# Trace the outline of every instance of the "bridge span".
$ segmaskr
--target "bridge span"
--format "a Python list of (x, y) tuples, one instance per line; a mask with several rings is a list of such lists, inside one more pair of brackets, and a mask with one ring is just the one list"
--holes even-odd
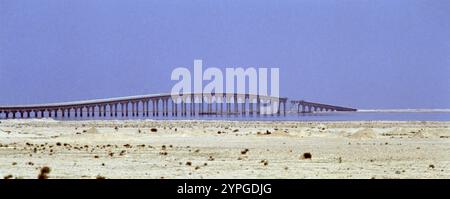
[(296, 107), (297, 113), (304, 113), (319, 112), (338, 111), (357, 111), (357, 109), (339, 106), (330, 105), (326, 104), (311, 102), (306, 101), (302, 100), (290, 100), (292, 106)]
[[(286, 105), (289, 98), (278, 98), (267, 96), (259, 95), (228, 93), (203, 94), (191, 93), (178, 96), (173, 96), (170, 94), (154, 94), (102, 99), (69, 102), (41, 104), (23, 105), (14, 105), (0, 106), (0, 119), (17, 118), (53, 118), (57, 119), (70, 118), (123, 118), (146, 117), (166, 117), (214, 115), (222, 116), (233, 115), (265, 115), (268, 113), (261, 109), (270, 105), (277, 107), (276, 111), (270, 112), (270, 115), (286, 115)], [(356, 109), (312, 102), (308, 102), (303, 100), (290, 100), (291, 104), (296, 110), (297, 113), (325, 112), (326, 111), (356, 111)]]
[[(155, 94), (103, 99), (70, 102), (27, 105), (18, 105), (0, 106), (0, 118), (72, 118), (98, 118), (108, 118), (150, 117), (169, 116), (224, 115), (257, 115), (264, 114), (260, 109), (268, 103), (276, 103), (278, 110), (270, 115), (278, 114), (276, 115), (286, 114), (286, 108), (287, 98), (278, 98), (259, 95), (223, 93), (201, 94), (191, 93), (173, 98), (171, 94)], [(186, 100), (177, 100), (181, 98)], [(181, 103), (173, 101), (176, 100)]]

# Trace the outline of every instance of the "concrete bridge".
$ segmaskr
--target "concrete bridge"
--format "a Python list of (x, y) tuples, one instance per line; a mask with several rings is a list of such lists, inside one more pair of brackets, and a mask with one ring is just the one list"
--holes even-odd
[(357, 111), (357, 109), (344, 107), (340, 106), (336, 106), (325, 104), (317, 103), (313, 102), (309, 102), (302, 100), (291, 100), (291, 105), (295, 107), (296, 107), (297, 113), (306, 113), (319, 112), (338, 111)]
[[(92, 118), (118, 118), (141, 117), (166, 117), (170, 115), (174, 117), (178, 116), (215, 115), (257, 115), (264, 114), (260, 109), (266, 105), (272, 103), (276, 104), (278, 108), (274, 114), (281, 115), (281, 113), (286, 114), (286, 108), (287, 98), (280, 98), (258, 95), (241, 94), (219, 93), (207, 95), (192, 93), (174, 97), (169, 94), (161, 94), (145, 95), (103, 99), (45, 104), (4, 106), (0, 106), (0, 117), (5, 119), (12, 118)], [(187, 100), (183, 102), (181, 98)], [(175, 103), (175, 100), (181, 103)]]

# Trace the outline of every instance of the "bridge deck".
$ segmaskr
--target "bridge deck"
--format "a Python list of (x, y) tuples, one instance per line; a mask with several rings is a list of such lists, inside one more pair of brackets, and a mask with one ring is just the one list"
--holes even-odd
[[(283, 98), (259, 95), (232, 93), (213, 93), (209, 94), (197, 93), (191, 93), (180, 95), (173, 95), (165, 93), (166, 94), (160, 94), (140, 95), (124, 97), (101, 99), (56, 103), (24, 105), (12, 105), (0, 106), (0, 118), (8, 118), (12, 113), (12, 118), (49, 117), (68, 116), (81, 117), (85, 116), (90, 117), (98, 116), (99, 117), (128, 117), (128, 115), (135, 116), (149, 116), (150, 112), (154, 116), (159, 116), (160, 112), (164, 116), (168, 116), (170, 112), (173, 116), (182, 115), (180, 116), (194, 115), (202, 115), (205, 113), (220, 112), (221, 115), (238, 114), (266, 114), (267, 109), (268, 110), (278, 114), (282, 113), (279, 109), (283, 108), (283, 114), (287, 113), (285, 109), (287, 98)], [(180, 98), (189, 100), (183, 102), (176, 100)], [(266, 108), (268, 103), (272, 105), (270, 110)], [(226, 104), (226, 108), (222, 107)]]
[(306, 112), (305, 109), (308, 108), (308, 112), (312, 112), (311, 110), (313, 109), (318, 110), (316, 109), (322, 110), (341, 111), (357, 111), (357, 109), (346, 107), (340, 106), (336, 106), (327, 104), (312, 102), (310, 102), (302, 100), (291, 100), (291, 104), (296, 105), (298, 106), (298, 110), (300, 110), (300, 108), (302, 108), (302, 112)]

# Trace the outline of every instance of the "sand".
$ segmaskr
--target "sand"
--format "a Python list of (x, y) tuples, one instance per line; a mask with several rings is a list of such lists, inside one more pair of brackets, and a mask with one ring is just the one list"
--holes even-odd
[[(157, 121), (147, 120), (115, 121), (56, 121), (47, 119), (33, 120), (0, 120), (0, 177), (13, 178), (37, 178), (42, 167), (49, 166), (48, 178), (83, 178), (94, 179), (98, 177), (113, 178), (275, 178), (439, 178), (450, 178), (450, 122), (305, 122), (203, 121)], [(312, 158), (305, 158), (304, 153), (310, 153)]]

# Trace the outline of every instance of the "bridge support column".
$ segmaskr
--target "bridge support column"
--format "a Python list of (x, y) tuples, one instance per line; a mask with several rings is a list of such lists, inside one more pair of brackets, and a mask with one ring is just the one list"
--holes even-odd
[(169, 116), (169, 98), (166, 98), (165, 102), (166, 100), (166, 116)]
[(181, 106), (180, 104), (181, 108), (180, 106), (181, 110), (180, 109), (181, 112), (181, 116), (184, 116), (185, 113), (184, 108), (185, 108), (184, 103), (185, 103), (183, 99), (181, 102)]
[(102, 117), (103, 115), (103, 110), (104, 112), (103, 107), (103, 106), (99, 104), (100, 105), (96, 105), (98, 110), (98, 115), (97, 113), (98, 117)]
[(238, 115), (237, 114), (239, 113), (238, 106), (239, 106), (238, 101), (237, 95), (235, 93), (234, 98), (234, 114)]
[(219, 104), (220, 108), (219, 106), (220, 110), (220, 113), (222, 116), (223, 112), (223, 106), (224, 100), (223, 96), (221, 96), (221, 100)]
[(147, 100), (145, 101), (146, 107), (146, 117), (150, 116), (149, 115), (149, 107), (150, 103), (149, 105), (149, 100)]
[(165, 102), (166, 100), (166, 116), (169, 116), (169, 98), (166, 98)]
[(107, 109), (106, 110), (106, 105), (107, 104), (103, 105), (103, 117), (106, 117)]
[(159, 99), (160, 101), (159, 97), (157, 100), (156, 98), (156, 116), (159, 116)]
[(241, 111), (243, 116), (246, 115), (246, 103), (247, 99), (244, 97), (241, 109), (243, 109)]
[(196, 113), (195, 108), (195, 96), (193, 95), (191, 95), (191, 102), (190, 100), (191, 104), (190, 103), (191, 111), (191, 116), (195, 116), (195, 111)]
[(260, 105), (260, 99), (258, 95), (257, 100), (256, 109), (258, 117), (260, 114), (260, 109), (261, 111), (260, 107), (261, 103)]
[(167, 104), (167, 99), (163, 99), (162, 103), (163, 101), (163, 116), (167, 116), (168, 115), (167, 110), (168, 102)]
[(161, 116), (163, 116), (164, 118), (165, 114), (165, 102), (163, 98), (159, 99), (161, 100)]
[(121, 103), (121, 117), (124, 117), (125, 115), (124, 111), (125, 109), (124, 105), (125, 107), (125, 103)]
[(277, 115), (280, 116), (281, 114), (281, 105), (282, 101), (281, 103), (280, 99), (274, 101), (277, 101), (278, 104), (277, 105), (278, 109), (277, 107)]
[(215, 106), (214, 111), (215, 115), (217, 116), (219, 108), (218, 110), (219, 101), (218, 103), (217, 99), (218, 101), (217, 97), (215, 103), (214, 101)]
[(175, 111), (175, 116), (178, 116), (178, 103), (175, 102), (174, 105), (174, 111), (175, 109), (174, 113)]
[(155, 103), (156, 105), (155, 100), (152, 99), (151, 102), (152, 100), (152, 116), (155, 116)]
[(91, 111), (89, 106), (87, 106), (86, 109), (86, 114), (88, 118), (91, 116)]
[(184, 113), (184, 116), (187, 116), (187, 104), (186, 100), (184, 100), (183, 104), (184, 108), (183, 106)]
[(141, 101), (137, 101), (139, 102), (136, 102), (136, 116), (139, 117), (140, 115), (140, 111), (141, 113), (140, 109), (140, 105)]
[(171, 114), (173, 117), (175, 112), (174, 109), (175, 109), (174, 106), (174, 102), (172, 98), (171, 103)]

